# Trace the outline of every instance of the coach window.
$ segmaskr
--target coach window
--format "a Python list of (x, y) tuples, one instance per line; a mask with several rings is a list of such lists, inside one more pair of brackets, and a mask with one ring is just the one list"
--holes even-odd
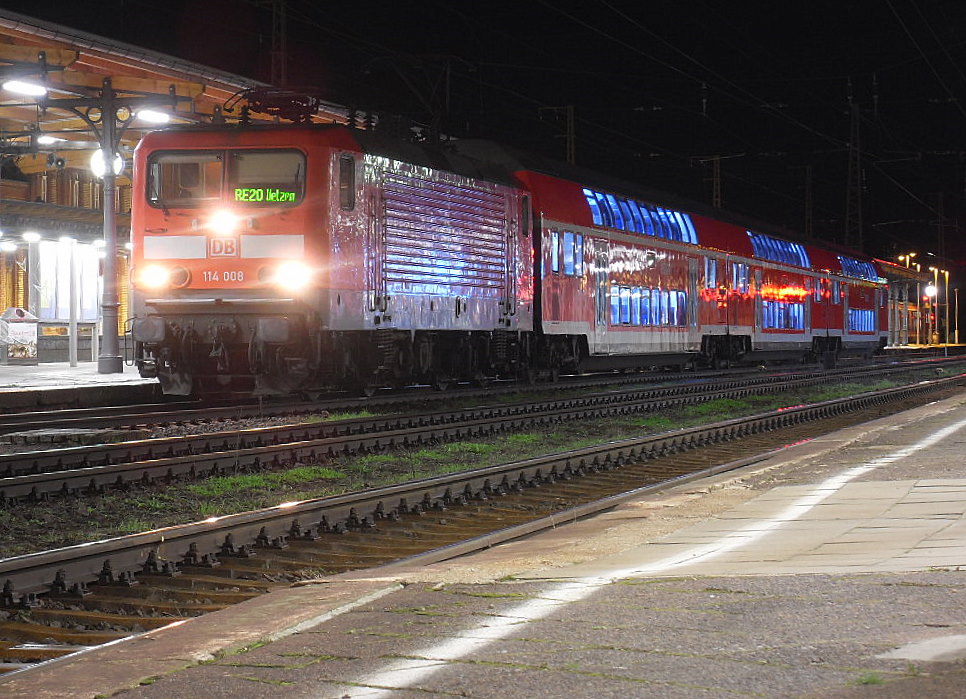
[(650, 324), (656, 326), (661, 324), (661, 294), (660, 289), (652, 288), (650, 294), (651, 298), (650, 309)]
[(617, 286), (612, 286), (611, 289), (610, 299), (611, 315), (611, 325), (618, 325), (620, 321), (620, 313), (619, 300), (620, 302), (619, 289)]
[(554, 229), (551, 232), (550, 250), (551, 256), (551, 271), (558, 274), (560, 270), (559, 249), (560, 244), (559, 239), (559, 232)]
[(641, 290), (638, 286), (631, 290), (630, 307), (630, 324), (637, 326), (641, 325), (641, 315), (640, 310)]
[(668, 234), (669, 239), (680, 241), (682, 238), (679, 223), (673, 211), (666, 209), (659, 209), (667, 226)]
[(732, 268), (732, 288), (740, 293), (748, 293), (749, 289), (749, 266), (743, 263), (733, 263)]
[(627, 200), (627, 204), (633, 223), (633, 230), (639, 233), (645, 233), (644, 225), (640, 210), (637, 202), (633, 200)]
[(705, 257), (704, 261), (705, 263), (705, 287), (711, 289), (716, 289), (718, 285), (717, 278), (717, 260), (712, 257)]
[(618, 199), (617, 201), (620, 211), (623, 225), (621, 226), (623, 230), (634, 232), (634, 229), (631, 212), (627, 201), (623, 199)]
[(666, 239), (671, 239), (672, 237), (671, 229), (664, 210), (660, 207), (654, 207), (655, 214), (655, 219), (657, 227), (657, 236)]
[(631, 299), (631, 290), (627, 287), (620, 287), (620, 322), (623, 324), (629, 324), (631, 321), (630, 303)]
[(687, 325), (687, 309), (688, 305), (687, 300), (687, 292), (683, 291), (677, 291), (678, 299), (678, 308), (677, 325), (682, 327)]
[(575, 274), (575, 256), (574, 233), (571, 231), (563, 231), (563, 272), (565, 275), (572, 276)]
[(611, 213), (612, 221), (613, 221), (612, 226), (618, 229), (624, 229), (624, 224), (620, 208), (615, 197), (609, 193), (605, 195), (608, 207)]
[(697, 245), (698, 243), (698, 239), (697, 234), (690, 216), (687, 214), (682, 214), (682, 217), (686, 226), (688, 233), (688, 242)]
[(833, 304), (840, 304), (842, 299), (841, 292), (842, 294), (842, 286), (840, 280), (832, 280), (831, 300)]
[(642, 289), (640, 300), (640, 311), (641, 325), (647, 326), (652, 324), (651, 315), (651, 294), (650, 289)]
[(672, 326), (678, 325), (678, 315), (679, 311), (678, 300), (678, 291), (671, 291), (668, 298), (669, 302), (668, 319), (668, 324)]
[(598, 201), (593, 191), (587, 188), (583, 189), (583, 193), (590, 209), (594, 224), (599, 225), (603, 225), (603, 219)]
[(603, 225), (611, 228), (615, 227), (612, 213), (608, 203), (606, 197), (603, 193), (593, 192), (596, 198), (602, 219)]
[(679, 236), (678, 240), (682, 242), (693, 242), (690, 237), (690, 231), (686, 223), (686, 216), (679, 212), (674, 211), (672, 214), (677, 224), (679, 232)]
[(656, 235), (655, 228), (655, 224), (652, 217), (652, 213), (646, 205), (640, 204), (639, 209), (642, 219), (643, 232), (645, 235), (654, 236)]

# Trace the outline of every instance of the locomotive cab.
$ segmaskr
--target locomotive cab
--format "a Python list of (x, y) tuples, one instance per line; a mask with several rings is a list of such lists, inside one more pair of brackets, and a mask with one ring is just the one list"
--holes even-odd
[(143, 190), (142, 204), (134, 209), (133, 277), (136, 316), (132, 326), (138, 370), (144, 376), (158, 376), (166, 393), (184, 395), (199, 389), (207, 391), (258, 391), (258, 377), (287, 391), (314, 371), (307, 341), (308, 327), (317, 320), (311, 308), (323, 272), (315, 242), (305, 237), (307, 170), (308, 156), (304, 150), (279, 142), (276, 146), (237, 139), (211, 147), (201, 132), (190, 138), (146, 138), (136, 158), (135, 179)]

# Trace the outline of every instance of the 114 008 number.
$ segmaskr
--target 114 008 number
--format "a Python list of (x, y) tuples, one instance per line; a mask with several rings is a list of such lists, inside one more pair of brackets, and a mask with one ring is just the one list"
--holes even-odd
[(244, 272), (240, 270), (234, 271), (227, 271), (207, 270), (202, 273), (203, 281), (210, 282), (215, 282), (219, 281), (228, 282), (240, 282), (244, 281)]

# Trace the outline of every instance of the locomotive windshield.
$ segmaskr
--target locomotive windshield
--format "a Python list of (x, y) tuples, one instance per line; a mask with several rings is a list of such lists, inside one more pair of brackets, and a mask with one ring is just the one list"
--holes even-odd
[(198, 151), (160, 152), (151, 156), (148, 165), (147, 198), (152, 205), (161, 208), (194, 208), (221, 201), (225, 193), (230, 201), (241, 204), (257, 206), (282, 206), (296, 204), (301, 200), (304, 189), (305, 168), (304, 157), (300, 152), (288, 150), (266, 151)]

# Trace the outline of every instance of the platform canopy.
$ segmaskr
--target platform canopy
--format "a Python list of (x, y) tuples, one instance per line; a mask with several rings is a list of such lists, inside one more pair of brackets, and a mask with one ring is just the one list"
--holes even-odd
[[(169, 113), (172, 124), (238, 118), (250, 95), (263, 95), (273, 89), (265, 83), (95, 35), (0, 9), (0, 86), (14, 80), (45, 87), (45, 95), (25, 95), (6, 89), (0, 91), (0, 151), (5, 158), (15, 158), (20, 171), (27, 175), (55, 168), (88, 168), (92, 154), (99, 148), (96, 126), (101, 117), (97, 102), (105, 93), (106, 79), (116, 100), (120, 155), (127, 158), (145, 131), (159, 128), (159, 124), (136, 117), (140, 108)], [(346, 123), (347, 111), (341, 106), (314, 101), (310, 121)], [(251, 110), (251, 120), (272, 119), (273, 114)], [(96, 122), (94, 129), (83, 115)]]

